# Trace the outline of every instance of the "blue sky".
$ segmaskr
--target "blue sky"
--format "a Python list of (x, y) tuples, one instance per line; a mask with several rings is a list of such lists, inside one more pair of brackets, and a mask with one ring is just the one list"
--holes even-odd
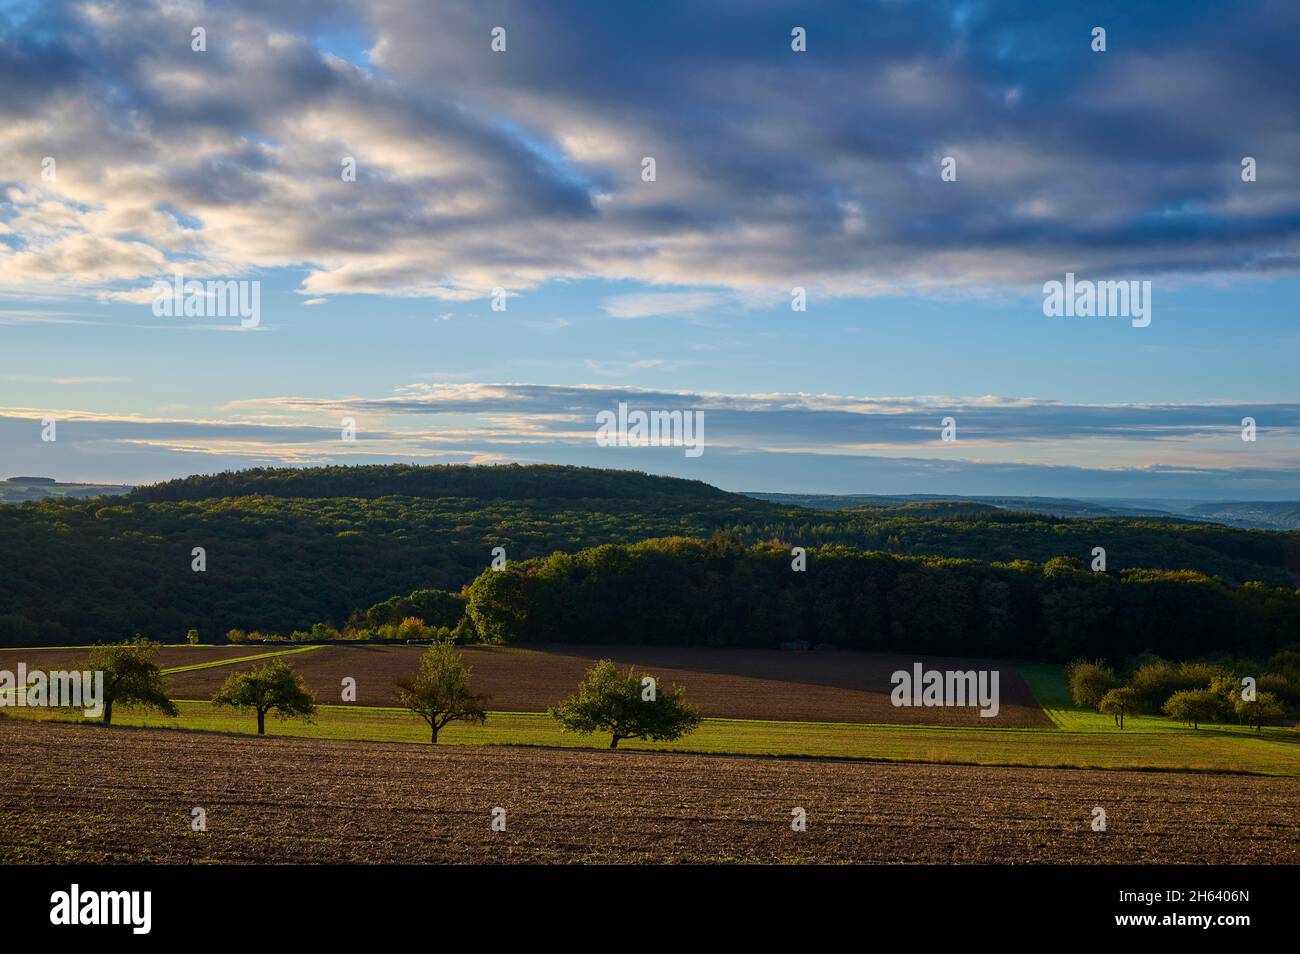
[[(0, 4), (0, 471), (130, 483), (266, 463), (547, 461), (654, 470), (747, 490), (1281, 499), (1300, 497), (1300, 277), (1300, 120), (1294, 107), (1300, 74), (1290, 47), (1300, 16), (1289, 3), (1097, 5), (1084, 15), (1025, 4), (664, 4), (648, 10), (605, 4), (445, 4), (434, 15), (417, 2), (120, 4)], [(698, 410), (706, 421), (706, 453), (688, 460), (680, 447), (597, 447), (594, 415), (624, 400), (636, 408)], [(154, 316), (152, 283), (180, 271), (188, 278), (261, 282), (260, 322)], [(1044, 316), (1042, 285), (1069, 272), (1082, 279), (1152, 282), (1152, 320)], [(957, 441), (939, 440), (942, 417), (957, 419)], [(58, 441), (40, 440), (43, 417), (59, 421)], [(490, 50), (492, 27), (507, 29), (506, 51)], [(807, 289), (807, 311), (790, 310), (793, 287)], [(807, 30), (807, 52), (791, 50), (792, 27)], [(356, 182), (340, 179), (341, 157), (356, 159)], [(357, 420), (357, 440), (339, 440), (343, 417)], [(1093, 27), (1107, 29), (1107, 51), (1091, 50)], [(1241, 441), (1242, 418), (1258, 421), (1257, 440)], [(957, 181), (941, 180), (943, 157), (956, 158)], [(1256, 181), (1241, 181), (1244, 156), (1256, 159)], [(656, 181), (642, 181), (643, 157), (656, 158)], [(494, 287), (508, 290), (504, 312), (490, 307)], [(191, 49), (192, 29), (203, 27), (208, 50)]]

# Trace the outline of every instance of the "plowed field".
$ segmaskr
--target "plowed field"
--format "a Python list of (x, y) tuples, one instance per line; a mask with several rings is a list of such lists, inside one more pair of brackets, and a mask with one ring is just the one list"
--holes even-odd
[[(490, 695), (489, 708), (501, 711), (542, 711), (573, 693), (587, 668), (600, 658), (610, 658), (621, 665), (633, 664), (652, 673), (664, 684), (685, 685), (688, 699), (707, 716), (743, 719), (869, 723), (917, 723), (1012, 728), (1051, 728), (1052, 722), (1040, 709), (1018, 671), (1004, 661), (923, 657), (926, 668), (944, 670), (999, 669), (1001, 710), (996, 718), (980, 717), (976, 708), (894, 707), (889, 699), (892, 672), (910, 669), (919, 657), (842, 651), (799, 653), (746, 649), (545, 646), (540, 648), (470, 647), (463, 650), (475, 691)], [(321, 702), (341, 703), (341, 680), (348, 676), (357, 680), (357, 705), (398, 705), (392, 683), (413, 674), (424, 646), (328, 646), (289, 659)], [(229, 669), (215, 668), (169, 676), (174, 698), (207, 699), (220, 687)]]
[[(0, 862), (502, 862), (578, 861), (1058, 862), (1300, 863), (1300, 784), (1293, 780), (1186, 774), (874, 764), (597, 751), (389, 745), (43, 724), (0, 717), (5, 770), (0, 776)], [(191, 809), (206, 808), (208, 831), (190, 832)], [(807, 810), (807, 831), (791, 831), (791, 809)], [(1107, 831), (1091, 830), (1093, 807), (1106, 809)], [(492, 810), (506, 810), (506, 832), (491, 831)]]

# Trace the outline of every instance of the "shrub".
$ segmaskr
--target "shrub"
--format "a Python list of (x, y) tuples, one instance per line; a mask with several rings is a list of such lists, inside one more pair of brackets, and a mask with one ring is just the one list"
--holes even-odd
[(1066, 667), (1065, 674), (1072, 698), (1075, 704), (1096, 710), (1102, 699), (1113, 686), (1115, 681), (1114, 672), (1101, 661), (1076, 660)]
[(1208, 689), (1187, 689), (1177, 691), (1166, 701), (1162, 708), (1165, 714), (1198, 729), (1201, 722), (1211, 722), (1223, 717), (1225, 710), (1225, 701), (1218, 695)]

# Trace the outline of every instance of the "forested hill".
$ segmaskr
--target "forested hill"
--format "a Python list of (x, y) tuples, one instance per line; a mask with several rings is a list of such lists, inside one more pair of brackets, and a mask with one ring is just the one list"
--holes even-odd
[(255, 495), (310, 499), (348, 497), (372, 499), (382, 497), (462, 498), (468, 500), (511, 500), (640, 499), (661, 504), (730, 500), (744, 505), (750, 501), (744, 496), (728, 493), (701, 481), (647, 475), (641, 472), (548, 465), (503, 465), (483, 466), (449, 465), (422, 466), (397, 464), (391, 465), (337, 466), (304, 469), (266, 468), (193, 476), (135, 489), (125, 496), (130, 502), (194, 501)]
[[(848, 511), (815, 511), (727, 493), (702, 483), (628, 472), (552, 466), (401, 466), (263, 470), (188, 479), (138, 489), (124, 496), (0, 505), (0, 644), (91, 642), (140, 634), (175, 641), (193, 626), (207, 642), (233, 628), (287, 633), (320, 622), (344, 623), (354, 611), (421, 589), (460, 590), (488, 567), (494, 547), (503, 547), (510, 562), (595, 546), (673, 536), (706, 537), (724, 529), (745, 545), (775, 541), (784, 547), (836, 545), (902, 555), (962, 557), (985, 563), (1027, 561), (1041, 564), (1059, 556), (1088, 564), (1094, 547), (1106, 547), (1109, 569), (1142, 568), (1194, 570), (1235, 583), (1257, 580), (1272, 586), (1300, 586), (1300, 534), (1114, 519), (1071, 520), (954, 502)], [(194, 547), (205, 550), (206, 571), (192, 570)]]

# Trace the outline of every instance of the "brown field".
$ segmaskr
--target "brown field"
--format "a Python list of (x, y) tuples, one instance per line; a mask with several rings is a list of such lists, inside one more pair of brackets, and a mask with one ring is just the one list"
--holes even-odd
[[(1292, 780), (1186, 774), (882, 764), (569, 750), (391, 745), (42, 724), (0, 717), (0, 749), (7, 756), (0, 780), (0, 862), (643, 862), (742, 861), (747, 862), (1300, 863), (1300, 784)], [(207, 809), (208, 832), (190, 832), (191, 808)], [(797, 806), (807, 810), (808, 831), (790, 831), (790, 811)], [(490, 832), (490, 815), (496, 805), (507, 811), (507, 832)], [(1093, 806), (1107, 809), (1107, 832), (1090, 830)]]
[[(685, 685), (688, 699), (707, 716), (744, 719), (870, 723), (919, 723), (1010, 728), (1052, 728), (1015, 667), (987, 660), (922, 657), (927, 669), (1000, 669), (1000, 715), (983, 719), (974, 708), (900, 708), (890, 704), (890, 676), (896, 669), (909, 669), (918, 657), (843, 651), (797, 653), (752, 649), (556, 646), (530, 648), (477, 646), (464, 649), (475, 691), (489, 694), (489, 708), (500, 711), (540, 712), (573, 693), (587, 668), (602, 657), (648, 670), (663, 683)], [(357, 680), (357, 705), (397, 706), (392, 683), (413, 673), (425, 646), (340, 646), (334, 645), (289, 658), (321, 702), (339, 703), (341, 679), (349, 675)], [(175, 698), (205, 699), (219, 688), (229, 670), (215, 668), (170, 676), (171, 692)]]
[[(276, 647), (269, 647), (242, 645), (220, 646), (200, 646), (166, 646), (159, 649), (155, 660), (161, 668), (167, 668), (199, 664), (225, 659), (234, 659), (274, 651)], [(80, 667), (87, 660), (91, 647), (67, 649), (45, 649), (39, 648), (7, 650), (0, 652), (0, 669), (15, 670), (19, 662), (24, 662), (29, 670), (70, 669)]]

